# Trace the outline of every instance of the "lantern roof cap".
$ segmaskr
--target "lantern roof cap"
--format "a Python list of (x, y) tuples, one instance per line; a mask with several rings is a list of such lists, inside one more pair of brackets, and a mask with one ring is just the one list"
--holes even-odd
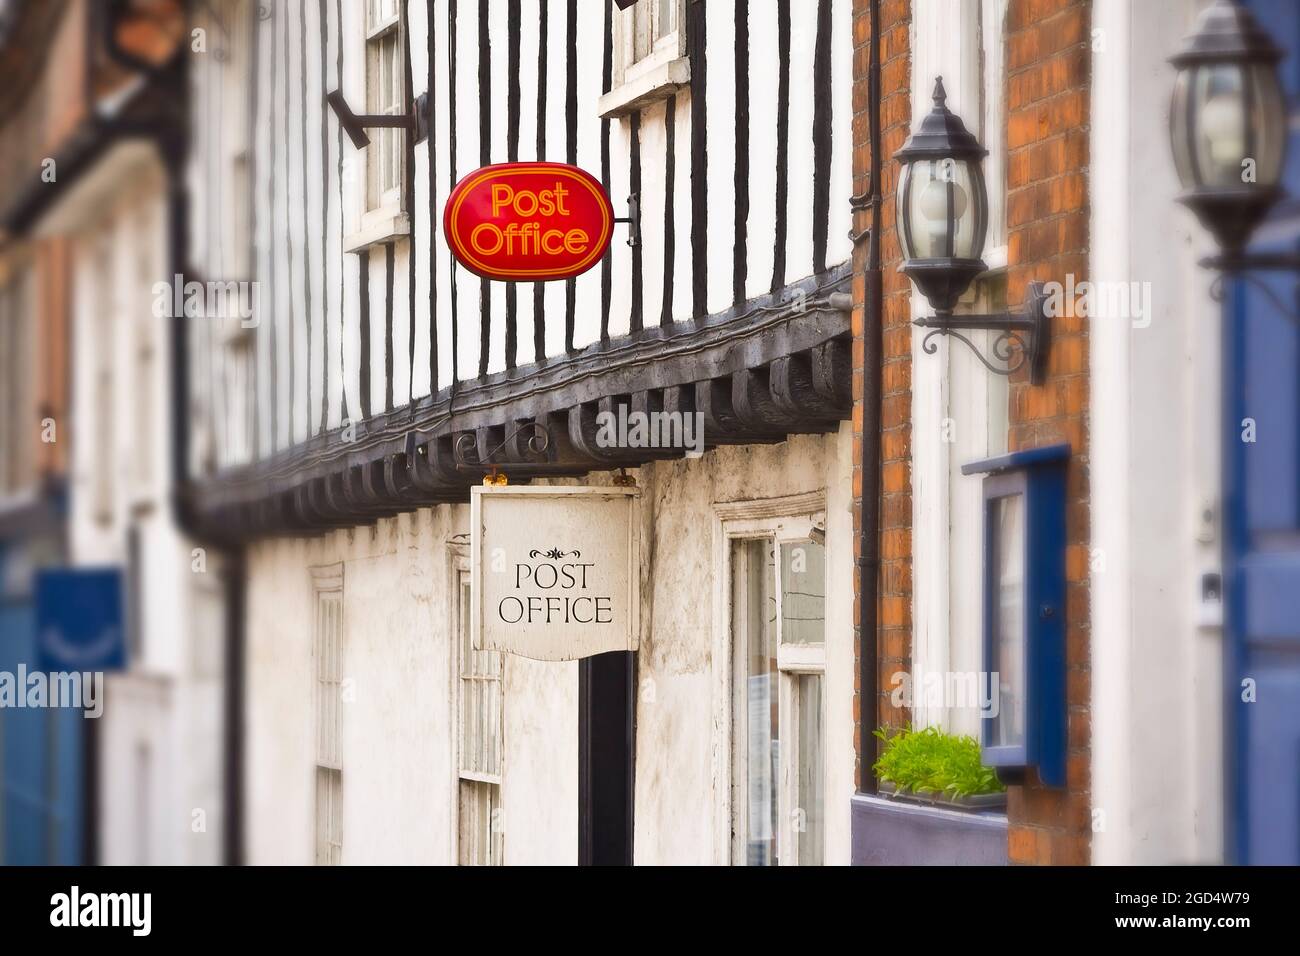
[(923, 158), (979, 159), (986, 155), (987, 151), (973, 134), (968, 131), (960, 117), (946, 107), (946, 95), (941, 76), (936, 78), (933, 94), (934, 107), (921, 121), (917, 128), (895, 155), (895, 159), (902, 161)]
[(1179, 51), (1169, 58), (1169, 62), (1180, 68), (1200, 63), (1223, 62), (1277, 63), (1283, 58), (1283, 52), (1266, 30), (1261, 27), (1248, 8), (1234, 0), (1217, 0), (1199, 15), (1194, 32), (1185, 38)]

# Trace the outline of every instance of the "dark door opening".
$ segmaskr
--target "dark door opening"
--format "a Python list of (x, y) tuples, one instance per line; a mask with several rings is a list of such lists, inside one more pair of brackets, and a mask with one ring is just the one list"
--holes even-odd
[(635, 737), (635, 652), (614, 651), (583, 659), (579, 664), (579, 865), (631, 865), (633, 860), (633, 800)]

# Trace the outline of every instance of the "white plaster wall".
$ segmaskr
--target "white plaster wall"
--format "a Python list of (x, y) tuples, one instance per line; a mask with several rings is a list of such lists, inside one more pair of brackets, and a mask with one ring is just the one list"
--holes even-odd
[[(455, 863), (455, 723), (449, 594), (450, 541), (465, 542), (469, 518), (465, 506), (442, 506), (311, 540), (260, 543), (250, 551), (247, 680), (248, 859), (255, 863), (312, 863), (314, 856), (314, 794), (312, 626), (314, 602), (310, 567), (343, 562), (345, 618), (344, 677), (354, 681), (355, 699), (344, 708), (344, 863), (389, 862)], [(799, 437), (778, 445), (721, 448), (697, 459), (658, 463), (637, 470), (652, 536), (651, 625), (638, 662), (635, 862), (640, 863), (708, 863), (713, 859), (715, 787), (712, 649), (712, 507), (717, 502), (827, 491), (828, 602), (827, 607), (827, 860), (839, 864), (849, 860), (849, 797), (853, 789), (851, 432), (847, 425), (836, 435)], [(578, 665), (507, 657), (505, 670), (503, 798), (505, 860), (509, 864), (577, 863)]]
[(650, 627), (639, 653), (636, 759), (635, 856), (636, 864), (709, 864), (715, 860), (715, 841), (729, 837), (714, 832), (714, 808), (727, 797), (714, 775), (714, 748), (725, 745), (728, 728), (714, 725), (714, 668), (730, 664), (713, 660), (712, 605), (717, 570), (712, 563), (713, 504), (823, 491), (827, 492), (827, 581), (826, 762), (826, 862), (849, 863), (849, 812), (855, 762), (852, 713), (853, 678), (851, 460), (851, 430), (846, 424), (836, 436), (797, 436), (782, 444), (722, 447), (695, 460), (659, 462), (639, 470), (644, 506), (652, 509)]
[(1209, 240), (1190, 215), (1174, 203), (1177, 187), (1168, 144), (1166, 111), (1175, 73), (1165, 60), (1191, 26), (1198, 4), (1190, 0), (1155, 0), (1137, 5), (1121, 0), (1097, 0), (1093, 7), (1094, 34), (1105, 46), (1094, 51), (1091, 150), (1092, 280), (1150, 282), (1152, 308), (1149, 325), (1099, 317), (1090, 321), (1092, 546), (1092, 789), (1096, 826), (1092, 855), (1095, 863), (1214, 863), (1222, 858), (1221, 628), (1197, 626), (1200, 573), (1219, 569), (1219, 314), (1206, 293), (1210, 276), (1194, 264)]
[[(255, 863), (313, 863), (314, 857), (315, 783), (312, 633), (315, 594), (310, 568), (343, 562), (344, 598), (344, 677), (352, 689), (343, 716), (343, 858), (346, 863), (454, 863), (456, 859), (456, 723), (450, 593), (453, 554), (447, 542), (467, 542), (468, 508), (440, 506), (312, 540), (269, 542), (252, 548), (249, 567), (247, 714), (248, 860)], [(503, 804), (507, 863), (577, 862), (577, 665), (552, 664), (507, 657), (504, 676), (505, 700)]]
[(445, 782), (450, 776), (447, 692), (449, 668), (445, 588), (435, 588), (441, 568), (431, 567), (440, 549), (421, 545), (421, 539), (432, 533), (429, 511), (397, 518), (378, 539), (381, 548), (346, 561), (344, 572), (344, 680), (353, 682), (355, 699), (344, 704), (344, 847), (350, 863), (410, 863), (447, 858), (447, 831), (427, 825), (449, 811), (450, 797)]
[[(248, 563), (245, 684), (245, 763), (246, 861), (256, 864), (311, 864), (314, 860), (314, 759), (312, 626), (314, 599), (309, 565), (337, 560), (324, 546), (301, 541), (273, 540), (250, 548)], [(351, 534), (369, 536), (364, 530)]]
[[(224, 616), (217, 555), (208, 555), (196, 569), (191, 544), (175, 525), (170, 497), (170, 404), (166, 320), (152, 315), (153, 282), (167, 279), (165, 178), (154, 148), (136, 141), (113, 147), (37, 224), (38, 235), (72, 237), (72, 398), (69, 418), (57, 423), (59, 441), (71, 441), (69, 540), (70, 562), (80, 567), (127, 565), (129, 528), (139, 534), (139, 606), (134, 609), (142, 643), (125, 674), (108, 675), (103, 714), (98, 729), (100, 854), (107, 864), (195, 864), (220, 862), (222, 841), (222, 641)], [(98, 363), (107, 354), (113, 383), (108, 401), (112, 443), (104, 455), (96, 438), (105, 421), (95, 381)], [(103, 515), (97, 505), (96, 485), (107, 474), (113, 490)], [(93, 264), (100, 249), (109, 252), (109, 283), (104, 287)], [(148, 349), (149, 364), (141, 366), (142, 348)]]

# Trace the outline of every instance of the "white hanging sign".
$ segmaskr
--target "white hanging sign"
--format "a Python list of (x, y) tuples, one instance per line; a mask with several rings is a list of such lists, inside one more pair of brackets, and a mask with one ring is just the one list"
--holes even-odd
[(509, 487), (477, 486), (471, 490), (471, 630), (475, 648), (503, 651), (538, 660), (573, 660), (605, 652), (637, 650), (639, 630), (639, 490), (632, 487)]

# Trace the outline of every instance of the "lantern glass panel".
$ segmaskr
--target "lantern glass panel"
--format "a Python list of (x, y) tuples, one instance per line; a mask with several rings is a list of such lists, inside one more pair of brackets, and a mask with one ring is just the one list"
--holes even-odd
[(1255, 183), (1267, 186), (1276, 185), (1280, 177), (1286, 137), (1285, 108), (1274, 65), (1268, 62), (1251, 65), (1232, 62), (1207, 62), (1186, 67), (1178, 74), (1171, 106), (1172, 145), (1178, 174), (1184, 188), (1209, 187), (1231, 188)]
[(995, 601), (993, 609), (992, 660), (995, 666), (996, 714), (993, 718), (989, 743), (994, 746), (1023, 746), (1025, 742), (1026, 680), (1025, 644), (1025, 518), (1023, 493), (998, 498), (991, 502), (990, 519), (994, 521), (993, 546)]
[(1243, 73), (1236, 64), (1207, 64), (1197, 70), (1193, 88), (1198, 120), (1194, 145), (1196, 162), (1206, 185), (1234, 186), (1242, 182), (1242, 162), (1248, 151), (1247, 140), (1248, 134), (1245, 99), (1246, 93)]
[(1254, 151), (1256, 182), (1268, 186), (1278, 185), (1282, 176), (1287, 137), (1289, 132), (1286, 107), (1276, 68), (1270, 64), (1257, 64), (1250, 69), (1251, 82), (1255, 92), (1252, 98), (1253, 107), (1250, 119), (1254, 133)]
[(901, 171), (898, 192), (897, 223), (906, 259), (948, 258), (977, 259), (981, 255), (987, 223), (987, 200), (979, 164), (963, 159), (939, 158), (935, 159), (918, 159), (904, 165)]
[(1184, 189), (1191, 189), (1198, 185), (1198, 177), (1192, 159), (1192, 137), (1190, 119), (1191, 88), (1195, 70), (1192, 68), (1179, 70), (1175, 84), (1171, 104), (1171, 121), (1170, 125), (1171, 143), (1177, 174)]

